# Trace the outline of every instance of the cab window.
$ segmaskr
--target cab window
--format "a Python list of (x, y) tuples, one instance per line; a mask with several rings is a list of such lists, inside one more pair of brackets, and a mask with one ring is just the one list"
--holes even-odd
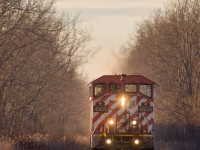
[(139, 88), (140, 93), (146, 96), (151, 97), (152, 95), (152, 85), (146, 85), (148, 84), (144, 85), (140, 85), (140, 90)]
[(106, 93), (106, 84), (95, 84), (94, 89), (94, 96), (97, 97), (102, 95)]
[(130, 93), (135, 93), (137, 91), (137, 87), (136, 84), (125, 84), (125, 92)]
[(109, 92), (112, 93), (117, 93), (121, 91), (121, 84), (117, 83), (113, 83), (109, 84)]

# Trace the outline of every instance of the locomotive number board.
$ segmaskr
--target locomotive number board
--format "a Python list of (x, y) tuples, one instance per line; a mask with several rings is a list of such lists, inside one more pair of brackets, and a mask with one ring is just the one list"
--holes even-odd
[(139, 106), (138, 109), (139, 112), (153, 112), (153, 106)]
[(108, 108), (105, 106), (94, 106), (93, 109), (94, 112), (108, 112)]

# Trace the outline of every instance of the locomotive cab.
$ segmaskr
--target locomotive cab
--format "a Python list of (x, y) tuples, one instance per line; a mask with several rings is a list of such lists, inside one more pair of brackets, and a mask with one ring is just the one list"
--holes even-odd
[(90, 87), (90, 104), (91, 108), (90, 113), (90, 147), (93, 149), (97, 148), (110, 149), (123, 149), (146, 148), (153, 149), (153, 142), (154, 114), (154, 107), (155, 87), (155, 83), (143, 76), (139, 75), (105, 75), (91, 82)]

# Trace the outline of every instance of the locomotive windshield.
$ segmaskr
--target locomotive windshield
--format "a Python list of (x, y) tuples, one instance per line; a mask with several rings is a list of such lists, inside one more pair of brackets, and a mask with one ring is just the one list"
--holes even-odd
[(141, 93), (146, 96), (151, 97), (152, 95), (152, 85), (144, 84), (146, 85), (140, 85), (140, 90), (139, 88), (140, 93)]
[(99, 83), (101, 84), (95, 84), (94, 87), (94, 96), (97, 97), (102, 95), (106, 93), (106, 84)]
[(113, 83), (109, 84), (109, 92), (112, 93), (117, 93), (121, 91), (121, 84), (117, 83)]
[(133, 83), (129, 84), (125, 84), (125, 92), (130, 93), (135, 93), (137, 91), (137, 87), (136, 84), (131, 84)]

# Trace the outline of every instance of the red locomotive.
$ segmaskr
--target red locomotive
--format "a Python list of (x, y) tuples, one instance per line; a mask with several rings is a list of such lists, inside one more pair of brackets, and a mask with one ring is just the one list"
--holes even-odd
[(105, 75), (95, 80), (90, 83), (90, 101), (91, 105), (90, 128), (90, 145), (91, 149), (111, 149), (115, 150), (120, 149), (127, 149), (144, 148), (153, 149), (154, 145), (154, 139), (153, 141), (154, 131), (153, 133), (154, 125), (154, 100), (156, 83), (143, 76), (138, 74), (127, 75), (123, 74), (124, 75)]

